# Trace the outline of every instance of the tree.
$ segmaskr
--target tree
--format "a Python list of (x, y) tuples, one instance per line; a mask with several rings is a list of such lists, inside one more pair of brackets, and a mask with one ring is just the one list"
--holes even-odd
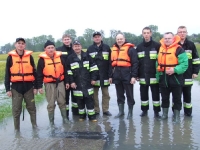
[(89, 28), (85, 29), (83, 36), (85, 40), (86, 45), (84, 46), (89, 47), (89, 45), (90, 45), (94, 42), (92, 40), (93, 34), (95, 31), (95, 30)]

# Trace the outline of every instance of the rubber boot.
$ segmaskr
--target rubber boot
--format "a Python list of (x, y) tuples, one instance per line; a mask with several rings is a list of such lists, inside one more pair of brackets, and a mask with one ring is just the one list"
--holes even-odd
[(160, 118), (159, 112), (155, 111), (154, 112), (154, 117), (156, 118)]
[(66, 116), (69, 121), (69, 110), (66, 110)]
[(117, 118), (118, 118), (124, 115), (124, 104), (120, 104), (118, 106), (119, 108), (119, 112), (117, 116), (114, 117)]
[(20, 130), (20, 118), (18, 117), (19, 118), (14, 118), (14, 124), (15, 132), (19, 132)]
[(133, 105), (131, 105), (130, 107), (129, 105), (128, 112), (127, 119), (131, 119), (133, 115)]
[(173, 122), (178, 123), (179, 122), (180, 112), (179, 110), (174, 109), (174, 118)]
[(169, 108), (162, 108), (163, 112), (163, 114), (161, 118), (163, 120), (167, 119), (168, 117), (168, 112)]
[(147, 116), (148, 112), (149, 111), (146, 110), (142, 111), (143, 112), (139, 115), (142, 117)]
[(51, 127), (54, 126), (54, 112), (50, 112), (48, 113), (49, 117), (50, 125)]
[(30, 114), (30, 117), (33, 129), (36, 129), (37, 128), (36, 119), (36, 114)]
[(68, 121), (66, 114), (66, 109), (60, 109), (61, 114), (63, 119), (63, 123), (66, 124), (70, 123), (69, 122), (69, 119)]

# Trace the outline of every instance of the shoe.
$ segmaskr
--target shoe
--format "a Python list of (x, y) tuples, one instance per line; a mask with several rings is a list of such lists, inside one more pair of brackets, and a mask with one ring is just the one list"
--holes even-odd
[(131, 119), (133, 115), (133, 105), (132, 105), (128, 107), (128, 112), (127, 119)]
[(147, 116), (148, 112), (149, 111), (141, 111), (143, 112), (139, 115), (142, 117)]
[(91, 122), (97, 122), (97, 119), (90, 119)]
[(159, 112), (154, 112), (154, 117), (156, 118), (160, 118)]
[(173, 122), (178, 123), (179, 121), (180, 115), (180, 111), (175, 109), (174, 110), (174, 118)]
[(185, 113), (184, 114), (185, 116), (189, 117), (193, 116), (191, 114)]
[(117, 118), (118, 118), (124, 115), (124, 104), (118, 104), (119, 112), (117, 115), (117, 116), (114, 117)]
[(163, 112), (163, 114), (161, 118), (163, 120), (167, 119), (168, 117), (168, 112), (169, 108), (162, 108)]
[(84, 121), (86, 119), (80, 118), (79, 117), (79, 121)]
[(113, 115), (108, 111), (102, 113), (104, 114), (102, 115), (111, 116)]

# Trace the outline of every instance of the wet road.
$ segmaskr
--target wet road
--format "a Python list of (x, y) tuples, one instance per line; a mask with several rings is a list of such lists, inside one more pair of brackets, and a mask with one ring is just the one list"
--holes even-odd
[(5, 119), (3, 123), (0, 124), (0, 150), (59, 150), (57, 149), (66, 150), (103, 150), (101, 149), (110, 150), (171, 150), (169, 149), (178, 150), (199, 150), (200, 148), (200, 87), (196, 81), (192, 88), (193, 102), (193, 117), (185, 117), (182, 109), (180, 118), (181, 122), (175, 125), (172, 121), (172, 113), (170, 109), (168, 120), (160, 121), (154, 118), (152, 104), (150, 98), (150, 109), (147, 117), (142, 118), (139, 116), (141, 112), (140, 107), (139, 84), (136, 84), (134, 90), (136, 103), (134, 107), (134, 115), (132, 120), (126, 120), (127, 110), (127, 105), (125, 108), (125, 116), (119, 119), (115, 119), (114, 116), (118, 113), (118, 109), (116, 99), (116, 95), (114, 85), (111, 85), (109, 89), (111, 98), (110, 103), (110, 112), (114, 115), (110, 117), (103, 116), (101, 113), (98, 117), (98, 122), (95, 123), (87, 121), (81, 122), (78, 121), (78, 116), (69, 116), (72, 124), (68, 125), (63, 125), (59, 109), (56, 106), (55, 129), (51, 129), (49, 126), (49, 122), (46, 107), (47, 103), (45, 101), (37, 107), (37, 114), (38, 130), (34, 131), (32, 130), (28, 112), (25, 110), (25, 121), (21, 121), (21, 130), (20, 134), (14, 134), (13, 123), (12, 117)]

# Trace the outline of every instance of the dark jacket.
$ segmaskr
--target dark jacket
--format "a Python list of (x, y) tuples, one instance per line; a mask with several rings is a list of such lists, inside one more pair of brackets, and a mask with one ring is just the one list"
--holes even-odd
[(95, 86), (109, 86), (109, 84), (108, 79), (111, 78), (112, 74), (112, 69), (111, 65), (110, 58), (111, 51), (109, 46), (103, 43), (103, 41), (102, 41), (100, 46), (99, 47), (94, 43), (87, 49), (87, 53), (92, 57), (98, 67), (99, 71), (98, 77)]
[[(31, 65), (33, 68), (33, 74), (35, 78), (34, 82), (27, 82), (29, 81), (24, 82), (20, 81), (21, 82), (13, 82), (11, 86), (11, 88), (17, 91), (18, 93), (23, 94), (24, 94), (32, 88), (36, 89), (38, 88), (37, 83), (37, 76), (36, 69), (33, 57), (30, 54), (30, 61)], [(11, 68), (13, 63), (12, 60), (12, 56), (8, 56), (7, 59), (5, 71), (5, 84), (6, 92), (10, 91), (10, 81), (11, 83), (10, 79), (11, 75), (10, 68)], [(23, 56), (22, 54), (21, 57)]]
[(193, 42), (190, 41), (186, 38), (183, 44), (182, 45), (179, 41), (179, 46), (180, 44), (185, 51), (188, 57), (188, 68), (183, 75), (184, 76), (185, 82), (184, 86), (192, 86), (193, 82), (192, 81), (192, 74), (198, 74), (199, 72), (200, 62), (198, 53), (196, 47)]
[(66, 61), (69, 55), (70, 55), (75, 52), (73, 51), (72, 47), (72, 44), (69, 45), (71, 46), (67, 46), (63, 44), (63, 46), (56, 48), (57, 51), (61, 51), (62, 53), (61, 58), (64, 58), (62, 59)]
[[(82, 98), (83, 96), (88, 97), (93, 95), (94, 94), (89, 92), (93, 91), (93, 87), (91, 84), (91, 80), (96, 81), (97, 79), (98, 72), (98, 68), (91, 57), (87, 53), (82, 51), (81, 54), (81, 61), (78, 57), (76, 53), (71, 54), (68, 58), (67, 63), (67, 67), (70, 84), (73, 83), (74, 83), (77, 85), (76, 89), (73, 89), (74, 96), (75, 96), (78, 98)], [(80, 95), (74, 94), (76, 93), (74, 92), (83, 93)]]
[[(154, 84), (158, 83), (156, 79), (156, 66), (157, 56), (160, 46), (160, 44), (152, 40), (148, 41), (150, 42), (145, 42), (145, 40), (143, 40), (143, 42), (138, 45), (136, 49), (137, 51), (139, 63), (138, 74), (138, 76), (140, 80), (140, 84), (148, 84), (146, 85)], [(151, 83), (150, 81), (151, 79)]]
[[(41, 88), (42, 88), (43, 84), (43, 79), (44, 77), (43, 70), (45, 66), (44, 60), (43, 58), (39, 58), (37, 68), (37, 80), (38, 84), (36, 85), (38, 85), (38, 89)], [(69, 83), (67, 76), (67, 71), (66, 64), (64, 58), (61, 57), (61, 62), (64, 68), (64, 82), (65, 84)], [(56, 80), (55, 82), (51, 82), (51, 83), (55, 83), (56, 84)], [(51, 75), (51, 72), (48, 73)], [(61, 82), (62, 81), (57, 81), (57, 82)]]
[[(137, 52), (135, 48), (130, 47), (128, 51), (128, 54), (130, 58), (131, 64), (131, 66), (130, 67), (126, 67), (118, 66), (112, 67), (112, 71), (113, 71), (112, 77), (113, 81), (111, 81), (115, 84), (118, 84), (120, 82), (127, 83), (125, 84), (130, 84), (131, 79), (132, 77), (137, 78), (138, 74), (138, 61)], [(120, 49), (118, 45), (116, 44), (118, 43), (113, 44)], [(127, 43), (126, 41), (124, 44)]]

